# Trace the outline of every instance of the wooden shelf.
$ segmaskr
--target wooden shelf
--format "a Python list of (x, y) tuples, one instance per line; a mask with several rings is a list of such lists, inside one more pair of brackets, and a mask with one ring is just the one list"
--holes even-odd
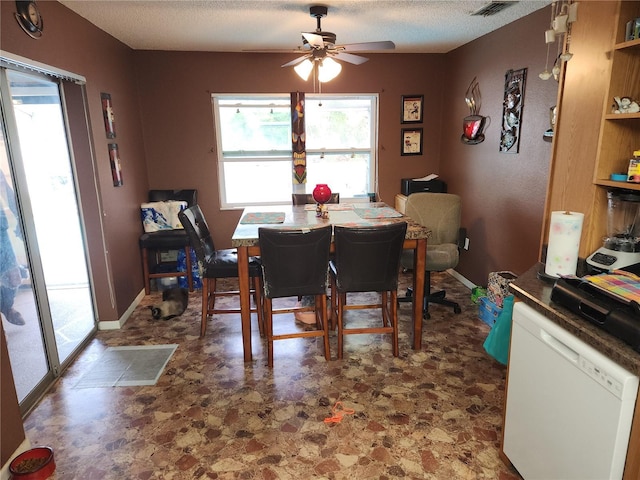
[(635, 39), (633, 40), (627, 41), (620, 43), (616, 44), (614, 47), (615, 50), (621, 50), (629, 48), (639, 48), (640, 46), (640, 39)]
[(640, 113), (625, 113), (617, 114), (613, 113), (609, 113), (604, 115), (604, 119), (607, 120), (621, 121), (628, 120), (636, 120), (640, 119)]
[(640, 184), (627, 182), (615, 181), (607, 179), (597, 179), (593, 182), (597, 185), (604, 187), (632, 190), (636, 190), (640, 191)]

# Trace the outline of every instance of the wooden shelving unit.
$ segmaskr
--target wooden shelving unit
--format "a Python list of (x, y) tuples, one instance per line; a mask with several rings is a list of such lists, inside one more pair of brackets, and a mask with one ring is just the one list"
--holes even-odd
[[(640, 149), (640, 113), (624, 114), (613, 114), (613, 98), (626, 96), (640, 102), (640, 38), (625, 42), (625, 28), (627, 22), (640, 17), (640, 1), (621, 1), (619, 4), (614, 43), (611, 53), (611, 69), (607, 93), (603, 107), (593, 182), (598, 188), (593, 206), (594, 226), (598, 227), (600, 237), (606, 234), (607, 205), (606, 196), (607, 191), (613, 189), (622, 189), (640, 191), (640, 184), (609, 180), (612, 173), (627, 173), (629, 161), (634, 151)], [(601, 245), (591, 245), (595, 249)]]

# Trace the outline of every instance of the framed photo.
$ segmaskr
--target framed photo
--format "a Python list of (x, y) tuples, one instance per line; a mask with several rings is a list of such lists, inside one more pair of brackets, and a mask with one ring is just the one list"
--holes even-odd
[(423, 123), (423, 111), (424, 95), (402, 95), (402, 116), (401, 123), (405, 124), (408, 123)]
[(402, 132), (401, 139), (401, 156), (412, 155), (422, 155), (423, 132), (423, 128), (407, 128), (400, 131)]

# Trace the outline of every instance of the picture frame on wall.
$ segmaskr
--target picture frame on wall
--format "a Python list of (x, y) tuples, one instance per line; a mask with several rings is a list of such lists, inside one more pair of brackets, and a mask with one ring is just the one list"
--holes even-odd
[(423, 128), (405, 128), (401, 130), (401, 156), (416, 155), (421, 155), (423, 148)]
[(423, 113), (424, 95), (402, 95), (402, 114), (401, 123), (405, 124), (412, 123), (423, 123)]
[(111, 94), (102, 92), (101, 95), (101, 101), (104, 120), (105, 129), (106, 137), (110, 139), (116, 138), (115, 122), (115, 118), (111, 98)]

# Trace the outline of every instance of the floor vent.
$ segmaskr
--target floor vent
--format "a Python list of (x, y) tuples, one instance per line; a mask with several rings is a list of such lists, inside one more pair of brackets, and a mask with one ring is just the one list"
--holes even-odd
[(470, 15), (475, 16), (490, 16), (494, 15), (518, 2), (510, 1), (502, 2), (494, 1), (490, 3), (475, 11)]

